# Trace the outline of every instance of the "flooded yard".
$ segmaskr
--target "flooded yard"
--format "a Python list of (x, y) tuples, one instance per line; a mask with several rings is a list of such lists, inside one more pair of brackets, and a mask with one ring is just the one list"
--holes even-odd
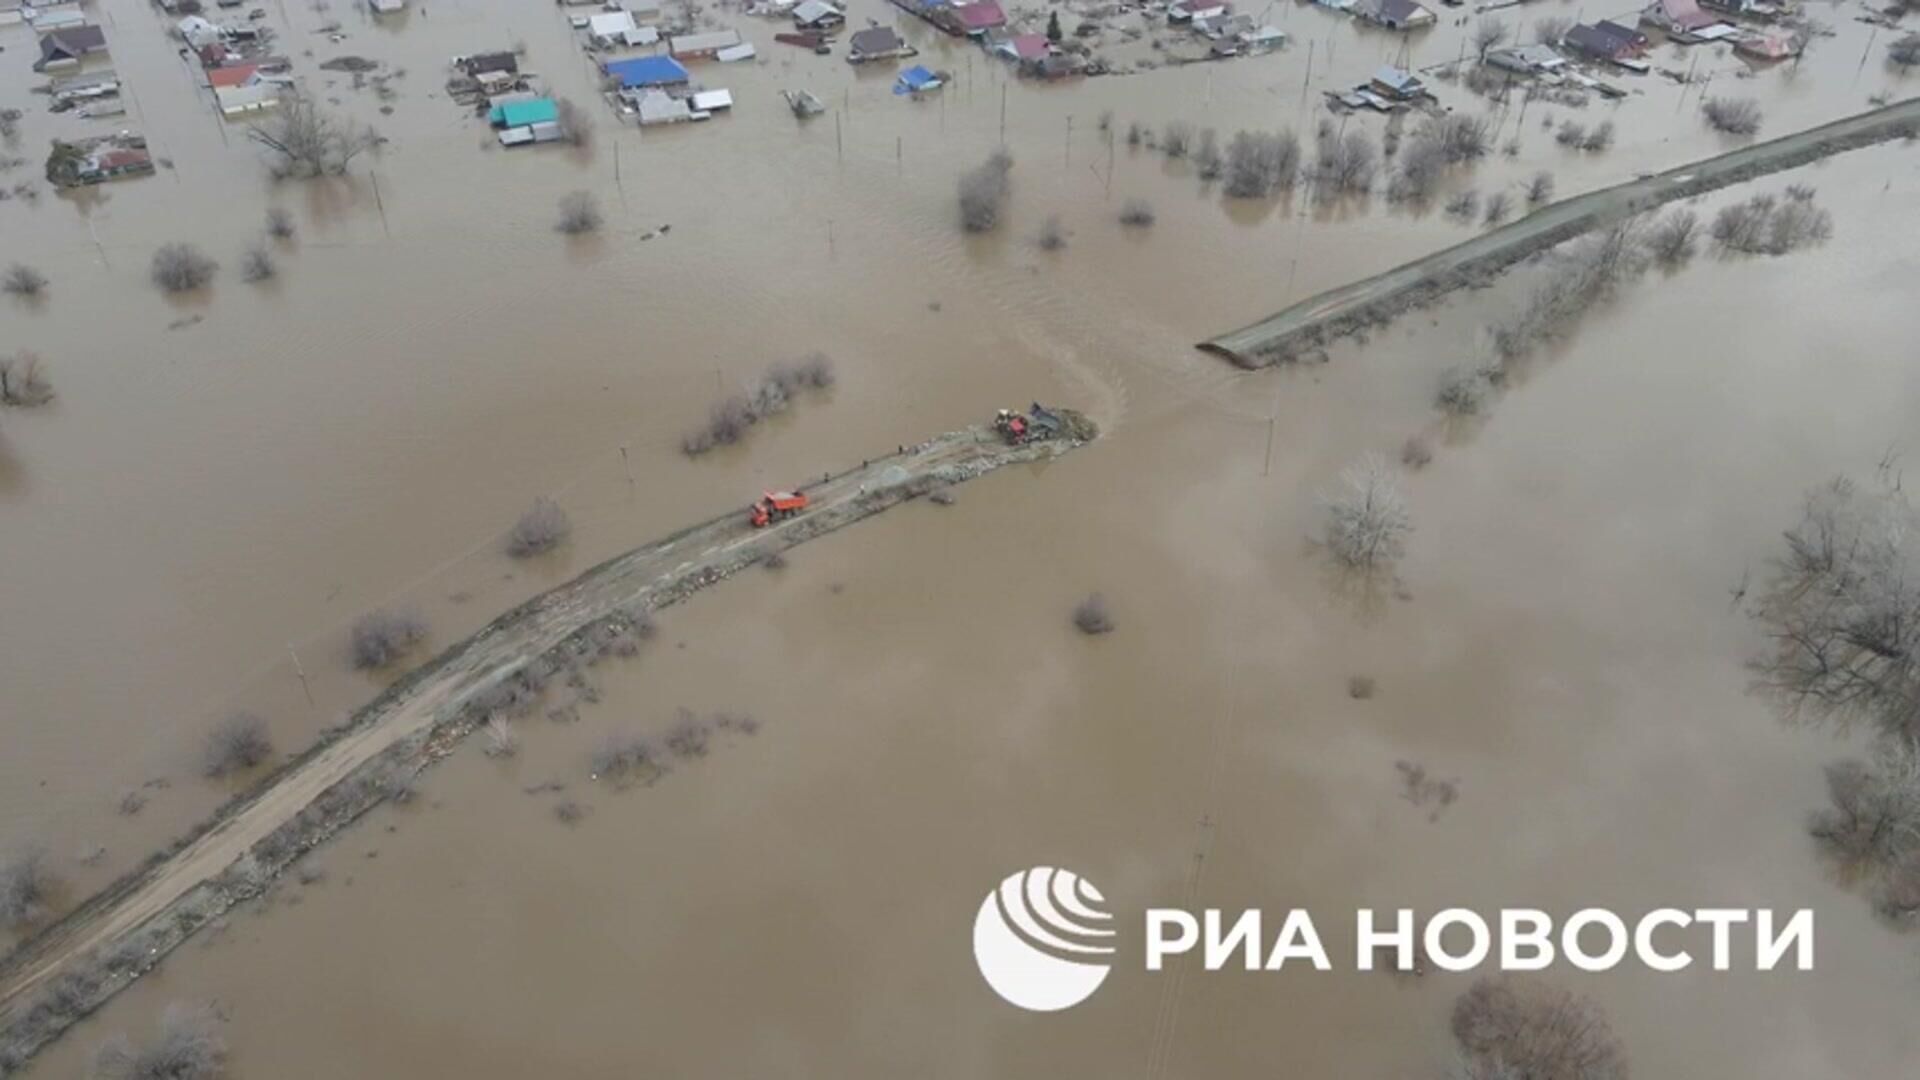
[[(697, 70), (735, 95), (733, 116), (644, 133), (616, 125), (558, 7), (436, 1), (377, 24), (360, 9), (266, 8), (298, 76), (390, 140), (343, 177), (273, 185), (238, 124), (221, 122), (152, 8), (97, 5), (135, 108), (112, 124), (44, 113), (21, 27), (0, 28), (0, 105), (22, 106), (16, 178), (37, 175), (48, 138), (138, 126), (167, 164), (154, 177), (0, 204), (0, 261), (27, 260), (53, 282), (42, 302), (0, 298), (5, 341), (46, 357), (58, 399), (0, 417), (0, 680), (0, 850), (43, 843), (72, 901), (128, 869), (234, 790), (196, 775), (203, 732), (233, 710), (257, 711), (287, 754), (381, 688), (346, 663), (347, 624), (378, 605), (417, 605), (438, 649), (601, 560), (756, 497), (1038, 399), (1086, 409), (1106, 436), (1069, 460), (1010, 470), (808, 546), (784, 570), (747, 572), (669, 614), (639, 661), (601, 671), (601, 698), (572, 725), (529, 719), (510, 761), (464, 746), (408, 806), (383, 808), (307, 860), (324, 875), (238, 910), (45, 1054), (32, 1074), (73, 1077), (108, 1033), (146, 1031), (169, 1000), (218, 1001), (239, 1076), (626, 1074), (991, 1075), (1431, 1075), (1450, 1055), (1446, 1015), (1460, 976), (1116, 974), (1092, 1004), (1053, 1018), (1016, 1014), (984, 990), (965, 945), (979, 896), (1015, 867), (1065, 864), (1099, 882), (1115, 907), (1305, 905), (1336, 926), (1353, 907), (1759, 905), (1817, 911), (1820, 955), (1814, 973), (1583, 976), (1647, 1077), (1899, 1076), (1914, 1071), (1915, 951), (1822, 869), (1803, 830), (1837, 744), (1775, 723), (1740, 665), (1760, 644), (1733, 593), (1763, 566), (1810, 485), (1872, 468), (1920, 416), (1910, 345), (1920, 157), (1896, 142), (1758, 183), (1810, 182), (1835, 216), (1829, 244), (1779, 259), (1702, 257), (1681, 274), (1648, 274), (1532, 360), (1482, 419), (1442, 424), (1431, 403), (1440, 372), (1485, 350), (1484, 328), (1524, 299), (1526, 272), (1331, 349), (1328, 363), (1246, 374), (1193, 350), (1195, 341), (1472, 234), (1440, 213), (1369, 200), (1228, 200), (1181, 162), (1119, 138), (1127, 123), (1314, 130), (1323, 90), (1456, 57), (1467, 30), (1446, 24), (1404, 42), (1289, 2), (1268, 17), (1294, 39), (1278, 54), (1055, 85), (1020, 83), (980, 51), (864, 0), (849, 21), (888, 20), (956, 81), (924, 101), (892, 95), (893, 67), (874, 72), (771, 42), (777, 24), (727, 11), (761, 59)], [(1498, 122), (1523, 144), (1447, 181), (1511, 191), (1545, 168), (1566, 196), (1725, 150), (1674, 84), (1648, 75), (1622, 104), (1551, 110), (1620, 127), (1605, 155), (1565, 151), (1516, 104)], [(1832, 29), (1799, 64), (1755, 73), (1714, 45), (1711, 90), (1757, 96), (1776, 135), (1909, 94), (1850, 5), (1812, 5)], [(1415, 528), (1395, 584), (1356, 590), (1311, 543), (1339, 469), (1420, 433), (1437, 457), (1405, 483)], [(589, 147), (504, 150), (440, 89), (449, 56), (523, 42), (528, 66), (595, 115)], [(783, 357), (832, 355), (838, 387), (699, 460), (679, 452), (714, 400)], [(652, 785), (617, 792), (588, 776), (587, 753), (614, 731), (663, 732), (679, 707), (758, 719)], [(1003, 140), (1014, 191), (1001, 228), (973, 237), (956, 228), (953, 179)], [(223, 263), (209, 293), (175, 302), (146, 281), (155, 246), (190, 239)], [(501, 535), (539, 494), (567, 508), (575, 538), (554, 556), (509, 561)], [(237, 273), (271, 206), (290, 209), (300, 230), (263, 286)], [(316, 64), (345, 54), (404, 70), (390, 104)], [(554, 233), (557, 200), (591, 190), (609, 220), (589, 238)], [(1437, 817), (1403, 797), (1400, 761), (1458, 785)], [(1084, 639), (1068, 615), (1090, 591), (1108, 597), (1118, 629)], [(777, 94), (804, 85), (831, 111), (800, 124)], [(1153, 203), (1150, 229), (1117, 223), (1126, 198)], [(1063, 251), (1034, 243), (1050, 214), (1067, 230)], [(1480, 109), (1464, 88), (1435, 83), (1446, 105)]]

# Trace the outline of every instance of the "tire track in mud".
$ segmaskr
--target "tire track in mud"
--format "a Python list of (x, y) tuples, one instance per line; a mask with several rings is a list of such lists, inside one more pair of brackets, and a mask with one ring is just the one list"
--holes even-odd
[(737, 510), (615, 557), (522, 604), (401, 678), (352, 717), (182, 838), (0, 958), (0, 1076), (9, 1074), (76, 1022), (158, 964), (166, 954), (233, 906), (259, 893), (304, 853), (383, 800), (395, 770), (419, 769), (446, 755), (474, 725), (477, 699), (534, 667), (579, 651), (593, 631), (671, 605), (771, 554), (817, 538), (946, 485), (961, 483), (1006, 466), (1057, 458), (1097, 436), (1097, 429), (1076, 412), (1061, 410), (1069, 419), (1070, 437), (1011, 446), (982, 426), (949, 433), (810, 485), (807, 513), (757, 530)]

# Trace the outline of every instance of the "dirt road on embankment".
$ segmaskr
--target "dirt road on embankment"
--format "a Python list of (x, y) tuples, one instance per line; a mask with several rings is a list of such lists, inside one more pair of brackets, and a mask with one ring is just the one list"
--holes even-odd
[(1223, 356), (1245, 369), (1269, 366), (1322, 343), (1387, 320), (1409, 308), (1431, 302), (1460, 287), (1484, 279), (1533, 254), (1582, 234), (1667, 203), (1883, 141), (1920, 133), (1920, 97), (1768, 141), (1756, 143), (1722, 155), (1548, 205), (1516, 221), (1397, 268), (1315, 295), (1256, 323), (1201, 343), (1197, 348)]
[(388, 796), (395, 775), (408, 775), (445, 754), (485, 713), (478, 700), (541, 664), (544, 674), (587, 650), (594, 634), (685, 598), (770, 554), (823, 535), (940, 487), (960, 483), (1004, 466), (1056, 458), (1096, 436), (1092, 423), (1062, 409), (1070, 424), (1067, 437), (1012, 447), (980, 426), (950, 433), (806, 487), (811, 506), (798, 517), (758, 530), (747, 525), (745, 511), (735, 511), (611, 559), (512, 610), (398, 681), (341, 726), (190, 833), (0, 959), (0, 1076), (17, 1068), (48, 1042), (154, 965), (200, 927), (261, 890), (294, 860)]

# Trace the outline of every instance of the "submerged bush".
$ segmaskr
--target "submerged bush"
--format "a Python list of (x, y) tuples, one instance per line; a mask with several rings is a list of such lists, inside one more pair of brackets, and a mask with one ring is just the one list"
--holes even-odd
[(1095, 635), (1108, 633), (1115, 629), (1115, 623), (1110, 614), (1106, 600), (1102, 594), (1094, 593), (1085, 598), (1075, 609), (1073, 615), (1073, 624), (1084, 634)]
[(525, 558), (548, 552), (567, 539), (571, 531), (570, 519), (555, 500), (542, 496), (536, 499), (530, 509), (521, 516), (509, 532), (506, 547), (507, 553), (514, 558)]
[(1010, 171), (1014, 160), (1004, 149), (996, 152), (979, 166), (962, 175), (958, 187), (958, 199), (961, 225), (967, 232), (986, 232), (996, 227), (1010, 189)]
[(1737, 99), (1712, 97), (1706, 99), (1701, 106), (1702, 115), (1710, 126), (1720, 132), (1738, 135), (1752, 135), (1760, 129), (1763, 117), (1762, 110), (1755, 99)]
[(193, 246), (185, 243), (168, 243), (156, 250), (151, 263), (150, 276), (155, 285), (166, 292), (173, 293), (197, 290), (209, 284), (217, 271), (217, 263)]
[(744, 390), (716, 403), (711, 407), (707, 425), (683, 437), (682, 449), (688, 456), (697, 456), (721, 446), (739, 442), (751, 427), (766, 418), (786, 410), (801, 391), (828, 389), (836, 383), (836, 376), (831, 359), (822, 353), (814, 353), (794, 361), (775, 363)]
[(1120, 222), (1124, 225), (1135, 227), (1151, 226), (1157, 218), (1150, 203), (1143, 199), (1132, 198), (1123, 203), (1119, 216)]
[(417, 612), (410, 609), (382, 609), (363, 615), (354, 623), (350, 633), (350, 653), (354, 667), (361, 669), (375, 669), (387, 666), (406, 653), (426, 636), (427, 628), (424, 618)]
[(203, 756), (202, 773), (209, 778), (216, 778), (255, 767), (269, 759), (273, 751), (265, 720), (258, 715), (242, 712), (231, 716), (214, 727), (208, 736)]
[(34, 922), (45, 915), (48, 897), (54, 882), (46, 867), (45, 852), (38, 848), (30, 848), (0, 862), (0, 927), (10, 927)]
[(583, 235), (597, 231), (603, 223), (603, 217), (596, 198), (587, 191), (575, 191), (563, 197), (559, 203), (559, 216), (556, 226), (556, 230), (566, 235)]
[(153, 1043), (137, 1047), (123, 1036), (111, 1040), (97, 1051), (93, 1072), (95, 1080), (216, 1080), (226, 1074), (228, 1049), (219, 1032), (220, 1016), (209, 1006), (191, 1006), (175, 1003), (165, 1009), (157, 1039)]

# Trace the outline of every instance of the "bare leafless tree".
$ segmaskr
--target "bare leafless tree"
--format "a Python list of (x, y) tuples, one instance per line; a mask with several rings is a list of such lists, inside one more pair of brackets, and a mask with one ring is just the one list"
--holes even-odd
[(45, 915), (48, 897), (53, 887), (53, 880), (48, 870), (45, 852), (37, 847), (26, 849), (0, 861), (0, 927), (11, 927), (35, 922)]
[(1010, 190), (1010, 173), (1013, 163), (1012, 156), (1003, 149), (994, 153), (982, 164), (962, 175), (957, 188), (961, 227), (967, 232), (987, 232), (997, 226)]
[(514, 558), (525, 558), (551, 551), (571, 535), (571, 523), (569, 517), (553, 499), (543, 496), (537, 498), (529, 509), (518, 519), (508, 535), (506, 552)]
[(402, 608), (377, 610), (362, 616), (354, 623), (350, 633), (350, 654), (354, 667), (362, 669), (375, 669), (387, 666), (398, 659), (426, 637), (427, 623), (417, 611)]
[(1908, 33), (1890, 43), (1887, 54), (1889, 62), (1901, 68), (1911, 68), (1920, 65), (1920, 33)]
[(1498, 191), (1489, 195), (1483, 204), (1483, 222), (1490, 226), (1503, 222), (1511, 212), (1512, 199), (1506, 191)]
[(688, 456), (698, 456), (718, 447), (739, 442), (753, 426), (768, 417), (786, 410), (802, 391), (819, 391), (832, 387), (837, 380), (831, 358), (822, 353), (814, 353), (793, 361), (775, 363), (745, 389), (712, 405), (706, 426), (688, 434), (682, 439), (682, 449)]
[(1389, 566), (1404, 554), (1406, 539), (1412, 529), (1411, 518), (1392, 467), (1377, 455), (1366, 454), (1341, 473), (1339, 490), (1321, 500), (1327, 517), (1324, 533), (1325, 544), (1340, 562), (1355, 569), (1367, 570)]
[(566, 141), (576, 146), (588, 146), (592, 140), (593, 126), (591, 116), (569, 97), (560, 97), (555, 101), (557, 125)]
[(13, 263), (0, 279), (0, 290), (10, 295), (25, 297), (39, 296), (47, 287), (48, 279), (36, 269), (21, 263)]
[(292, 214), (283, 207), (270, 207), (266, 215), (266, 233), (275, 240), (285, 241), (293, 239), (296, 234), (296, 225)]
[(186, 292), (202, 288), (211, 282), (218, 267), (218, 263), (189, 243), (168, 243), (156, 250), (151, 263), (150, 275), (155, 285), (165, 292), (173, 293)]
[(1784, 197), (1762, 194), (1722, 208), (1717, 214), (1710, 229), (1711, 237), (1724, 249), (1750, 254), (1782, 255), (1829, 239), (1832, 231), (1832, 216), (1814, 203), (1812, 188), (1796, 185), (1788, 188)]
[(1057, 251), (1064, 250), (1068, 243), (1068, 234), (1058, 214), (1050, 214), (1043, 223), (1034, 241), (1044, 251)]
[(1697, 246), (1698, 218), (1692, 211), (1681, 209), (1662, 216), (1649, 227), (1646, 237), (1647, 247), (1657, 263), (1670, 268), (1685, 264), (1694, 254)]
[(1763, 121), (1763, 113), (1757, 101), (1749, 98), (1738, 98), (1708, 97), (1702, 104), (1701, 111), (1708, 124), (1716, 130), (1727, 134), (1752, 135), (1760, 129)]
[(1493, 383), (1487, 372), (1480, 368), (1463, 366), (1451, 368), (1443, 374), (1436, 392), (1435, 403), (1440, 410), (1452, 416), (1472, 416), (1481, 412), (1493, 390)]
[(1183, 158), (1187, 156), (1193, 144), (1194, 130), (1191, 124), (1183, 121), (1175, 121), (1166, 126), (1161, 141), (1161, 150), (1170, 158)]
[(1522, 311), (1492, 329), (1495, 347), (1502, 358), (1510, 360), (1526, 354), (1541, 343), (1559, 335), (1590, 307), (1610, 297), (1621, 282), (1633, 279), (1646, 269), (1648, 261), (1639, 239), (1643, 223), (1636, 217), (1560, 246), (1536, 278), (1537, 283)]
[(1771, 640), (1771, 648), (1751, 661), (1757, 687), (1775, 698), (1788, 718), (1848, 727), (1862, 722), (1895, 739), (1920, 739), (1920, 548), (1912, 540), (1920, 531), (1920, 517), (1896, 479), (1887, 476), (1867, 490), (1842, 477), (1814, 491), (1806, 500), (1800, 521), (1785, 533), (1785, 551), (1774, 561), (1771, 577), (1753, 612)]
[(1299, 138), (1290, 130), (1273, 133), (1238, 131), (1230, 141), (1226, 151), (1224, 188), (1227, 195), (1238, 198), (1262, 198), (1280, 190), (1291, 189), (1299, 175), (1302, 152)]
[(0, 356), (0, 404), (21, 407), (35, 407), (51, 401), (54, 393), (39, 355), (33, 351), (22, 349), (10, 356)]
[(1529, 180), (1526, 192), (1526, 199), (1530, 206), (1536, 207), (1550, 201), (1554, 195), (1555, 183), (1552, 173), (1543, 170), (1538, 172)]
[(1506, 41), (1511, 33), (1511, 27), (1505, 20), (1497, 17), (1483, 17), (1475, 23), (1471, 33), (1472, 46), (1478, 58), (1483, 62), (1489, 51)]
[(255, 714), (241, 711), (220, 722), (209, 732), (203, 753), (202, 773), (209, 778), (217, 778), (256, 767), (271, 758), (273, 750), (265, 719)]
[(1216, 131), (1212, 127), (1201, 130), (1193, 156), (1196, 172), (1201, 180), (1210, 182), (1219, 178), (1224, 169), (1224, 156), (1220, 148)]
[(256, 244), (247, 249), (241, 260), (241, 275), (244, 280), (255, 283), (268, 281), (277, 275), (277, 264), (272, 254), (264, 245)]
[(267, 150), (271, 159), (270, 169), (275, 178), (298, 179), (344, 174), (353, 160), (378, 141), (371, 130), (354, 130), (348, 124), (325, 112), (311, 99), (296, 96), (286, 101), (266, 119), (248, 127), (248, 138)]
[(1124, 226), (1143, 227), (1153, 225), (1157, 217), (1153, 208), (1147, 200), (1139, 198), (1130, 198), (1123, 203), (1119, 215), (1119, 220)]
[(1366, 193), (1372, 186), (1379, 160), (1379, 154), (1372, 140), (1362, 131), (1355, 130), (1342, 136), (1331, 134), (1317, 140), (1315, 171), (1316, 192), (1326, 195)]
[(1450, 1025), (1469, 1077), (1482, 1080), (1511, 1077), (1515, 1080), (1627, 1080), (1628, 1070), (1625, 1049), (1598, 1006), (1589, 999), (1543, 983), (1507, 976), (1481, 977), (1456, 999)]
[(1878, 742), (1870, 759), (1841, 761), (1829, 767), (1827, 775), (1830, 806), (1814, 814), (1809, 830), (1826, 852), (1851, 871), (1862, 874), (1878, 874), (1903, 866), (1920, 848), (1920, 747), (1907, 738), (1887, 737)]
[(1075, 609), (1073, 615), (1073, 623), (1083, 634), (1094, 635), (1109, 633), (1115, 629), (1115, 623), (1112, 617), (1105, 597), (1099, 593), (1094, 593), (1085, 598)]
[(485, 725), (486, 742), (484, 752), (491, 757), (511, 757), (518, 753), (519, 745), (519, 738), (510, 719), (503, 716), (496, 715), (489, 718)]
[(219, 1031), (220, 1015), (210, 1006), (173, 1003), (163, 1013), (158, 1039), (146, 1046), (136, 1046), (123, 1036), (108, 1041), (96, 1054), (92, 1073), (96, 1080), (217, 1080), (227, 1073), (228, 1048)]
[(597, 199), (588, 191), (575, 191), (563, 196), (559, 203), (559, 216), (556, 226), (556, 230), (566, 235), (578, 236), (598, 231), (604, 221)]
[(1534, 38), (1537, 43), (1553, 46), (1559, 44), (1574, 24), (1574, 20), (1570, 17), (1558, 15), (1549, 15), (1535, 19), (1532, 25)]

